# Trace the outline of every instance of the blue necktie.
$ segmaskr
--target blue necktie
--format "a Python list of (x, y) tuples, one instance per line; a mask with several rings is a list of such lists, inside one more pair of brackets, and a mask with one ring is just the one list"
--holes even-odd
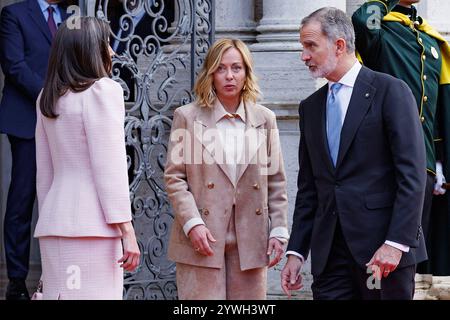
[(326, 118), (327, 120), (327, 135), (328, 145), (330, 153), (334, 166), (336, 166), (336, 164), (339, 148), (341, 131), (343, 122), (343, 117), (342, 112), (339, 101), (336, 95), (343, 84), (338, 83), (334, 83), (331, 87), (330, 93), (327, 100)]

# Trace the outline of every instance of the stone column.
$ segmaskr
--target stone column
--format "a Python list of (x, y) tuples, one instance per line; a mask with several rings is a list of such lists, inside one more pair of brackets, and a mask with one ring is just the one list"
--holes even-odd
[(350, 16), (365, 2), (367, 1), (365, 0), (347, 0), (346, 9), (346, 13)]
[(263, 0), (263, 16), (257, 28), (258, 34), (257, 39), (258, 43), (252, 46), (252, 50), (264, 51), (265, 50), (278, 50), (282, 51), (291, 50), (299, 50), (298, 37), (298, 27), (303, 11), (302, 0), (284, 0), (279, 1), (275, 0)]
[(314, 11), (325, 6), (334, 6), (346, 11), (346, 0), (263, 0), (263, 15), (256, 30), (260, 33), (256, 36), (257, 43), (250, 45), (255, 61), (255, 68), (259, 77), (262, 90), (264, 95), (263, 102), (280, 106), (289, 105), (296, 109), (291, 111), (295, 114), (299, 99), (305, 98), (317, 88), (318, 82), (312, 81), (308, 72), (300, 60), (301, 47), (299, 41), (299, 26), (302, 19)]
[(430, 0), (423, 0), (418, 4), (416, 5), (418, 10), (419, 15), (426, 19), (431, 25), (445, 37), (447, 41), (450, 41), (450, 22), (448, 18), (448, 14), (450, 11), (450, 1)]
[(216, 18), (215, 35), (216, 39), (227, 37), (239, 38), (240, 39), (247, 43), (252, 43), (256, 41), (256, 34), (255, 27), (256, 29), (255, 14), (255, 0), (229, 0), (225, 1), (216, 1), (216, 5), (215, 9), (216, 13), (215, 18)]
[(258, 34), (257, 39), (258, 43), (252, 46), (252, 50), (257, 51), (266, 51), (264, 50), (274, 51), (278, 50), (283, 51), (293, 51), (300, 50), (300, 46), (298, 42), (298, 32), (300, 23), (303, 18), (315, 10), (325, 6), (334, 6), (346, 11), (346, 0), (317, 0), (313, 1), (309, 0), (263, 0), (263, 16), (257, 28)]

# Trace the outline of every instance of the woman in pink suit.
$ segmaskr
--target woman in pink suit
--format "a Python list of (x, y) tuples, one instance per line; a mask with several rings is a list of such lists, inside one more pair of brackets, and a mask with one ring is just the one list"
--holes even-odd
[(42, 262), (43, 299), (121, 299), (123, 290), (123, 268), (132, 272), (138, 264), (140, 254), (131, 220), (131, 208), (129, 196), (124, 133), (124, 101), (121, 86), (109, 78), (112, 51), (109, 46), (109, 27), (107, 23), (93, 17), (80, 17), (79, 28), (70, 28), (64, 23), (58, 30), (52, 46), (48, 72), (44, 87), (38, 99), (36, 138), (37, 166), (37, 193), (39, 208), (39, 217), (34, 236), (39, 238)]

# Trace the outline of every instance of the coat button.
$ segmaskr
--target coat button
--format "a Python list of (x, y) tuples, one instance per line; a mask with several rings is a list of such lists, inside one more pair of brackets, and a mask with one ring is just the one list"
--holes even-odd
[(262, 214), (262, 210), (259, 208), (258, 209), (257, 208), (255, 212), (257, 215), (261, 215)]
[(208, 188), (209, 189), (213, 189), (215, 185), (213, 184), (215, 183), (210, 182), (210, 184), (209, 182), (207, 186)]
[(420, 119), (422, 123), (425, 121), (424, 115), (423, 117), (422, 115)]
[(425, 80), (427, 80), (427, 76), (425, 74), (423, 77), (423, 80), (427, 81)]
[(204, 215), (208, 215), (209, 214), (209, 210), (207, 209), (203, 209), (202, 212)]
[(427, 102), (428, 98), (427, 96), (424, 96), (423, 99), (424, 102)]
[(253, 187), (255, 190), (259, 190), (260, 188), (258, 184), (256, 182), (253, 186)]
[(424, 60), (426, 60), (426, 55), (423, 55), (422, 58)]

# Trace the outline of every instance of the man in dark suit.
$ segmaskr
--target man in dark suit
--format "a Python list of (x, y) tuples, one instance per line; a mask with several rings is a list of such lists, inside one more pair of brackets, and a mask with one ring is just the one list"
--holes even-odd
[(4, 241), (9, 282), (6, 294), (6, 299), (28, 299), (29, 297), (25, 284), (29, 266), (29, 260), (32, 212), (35, 195), (36, 174), (35, 151), (36, 100), (42, 87), (46, 73), (50, 48), (52, 39), (59, 23), (65, 20), (67, 16), (66, 10), (59, 4), (60, 0), (28, 0), (4, 7), (0, 17), (0, 61), (5, 80), (2, 99), (0, 105), (0, 132), (7, 134), (11, 146), (12, 158), (11, 184), (9, 188), (4, 225)]
[(314, 77), (327, 79), (328, 83), (302, 102), (299, 107), (301, 136), (299, 152), (299, 164), (298, 189), (291, 235), (287, 250), (288, 260), (281, 274), (281, 284), (287, 294), (302, 286), (300, 273), (303, 263), (311, 248), (313, 282), (312, 287), (314, 299), (413, 299), (415, 265), (426, 259), (426, 252), (420, 225), (426, 178), (426, 164), (422, 130), (415, 100), (411, 91), (405, 83), (386, 74), (378, 73), (360, 65), (355, 56), (355, 36), (351, 20), (341, 10), (326, 7), (316, 11), (302, 21), (300, 40), (303, 46), (302, 59)]

